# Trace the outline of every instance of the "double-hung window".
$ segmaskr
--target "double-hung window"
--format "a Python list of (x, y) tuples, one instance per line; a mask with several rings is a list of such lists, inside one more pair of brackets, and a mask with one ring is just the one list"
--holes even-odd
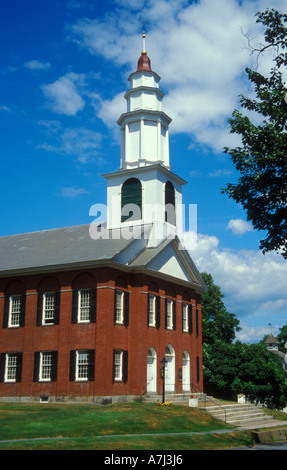
[(69, 376), (71, 381), (93, 381), (95, 372), (95, 350), (83, 349), (85, 350), (74, 350), (70, 351), (70, 372)]
[(44, 351), (38, 352), (38, 351), (34, 353), (34, 363), (33, 382), (55, 382), (57, 379), (57, 375), (58, 351)]
[(20, 295), (14, 295), (10, 297), (9, 310), (9, 327), (16, 327), (20, 326), (21, 306), (22, 296)]
[(2, 353), (0, 356), (0, 381), (10, 383), (19, 382), (21, 381), (22, 359), (22, 353), (18, 352), (11, 352), (7, 353)]
[(182, 328), (183, 332), (188, 332), (188, 304), (184, 303), (182, 305)]
[(50, 292), (48, 293), (44, 293), (43, 296), (43, 324), (50, 324), (54, 323), (55, 309), (55, 294), (54, 292)]
[(36, 323), (38, 326), (47, 325), (55, 325), (59, 324), (60, 302), (60, 291), (56, 292), (52, 292), (47, 291), (47, 292), (38, 292), (37, 314), (37, 318)]
[(5, 382), (14, 382), (16, 381), (17, 363), (17, 357), (18, 357), (16, 353), (8, 353), (6, 357), (6, 363), (5, 378)]
[(151, 294), (149, 294), (148, 299), (148, 325), (151, 326), (155, 326), (156, 324), (156, 296)]
[(90, 320), (90, 310), (91, 294), (91, 290), (89, 289), (82, 289), (78, 291), (79, 300), (78, 298), (78, 322), (89, 322)]
[(52, 367), (53, 353), (51, 352), (41, 352), (40, 355), (40, 367), (39, 380), (42, 381), (51, 381), (52, 371)]
[(129, 322), (129, 292), (116, 289), (115, 291), (114, 302), (114, 323), (117, 324), (128, 326)]
[(84, 289), (75, 290), (73, 291), (72, 306), (72, 323), (81, 323), (96, 322), (96, 297), (97, 288), (82, 288)]
[(173, 301), (169, 299), (166, 299), (166, 328), (169, 329), (173, 329)]
[(128, 378), (128, 351), (122, 350), (114, 350), (113, 355), (113, 381), (116, 382), (127, 382)]
[(88, 350), (78, 350), (80, 351), (76, 351), (76, 375), (75, 379), (78, 380), (88, 380), (88, 363), (89, 365), (88, 356)]
[(115, 298), (115, 323), (123, 323), (124, 313), (124, 292), (122, 291), (116, 291)]

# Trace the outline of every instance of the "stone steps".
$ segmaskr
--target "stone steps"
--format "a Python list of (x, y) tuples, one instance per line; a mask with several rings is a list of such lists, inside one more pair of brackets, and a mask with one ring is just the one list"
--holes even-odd
[(228, 405), (212, 405), (204, 407), (199, 407), (215, 418), (223, 421), (229, 424), (237, 426), (245, 426), (256, 423), (269, 422), (273, 420), (273, 416), (266, 414), (263, 409), (251, 404), (232, 404)]

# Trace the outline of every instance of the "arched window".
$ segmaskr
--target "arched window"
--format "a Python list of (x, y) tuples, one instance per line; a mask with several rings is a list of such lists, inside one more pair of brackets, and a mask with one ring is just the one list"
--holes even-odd
[[(142, 190), (141, 183), (138, 179), (134, 178), (130, 178), (124, 183), (122, 187), (121, 202), (121, 222), (125, 222), (127, 219), (134, 220), (140, 220), (142, 216), (141, 217), (142, 209)], [(129, 205), (135, 206), (133, 207)]]
[(173, 225), (175, 225), (175, 192), (173, 184), (169, 181), (167, 181), (165, 187), (165, 221)]

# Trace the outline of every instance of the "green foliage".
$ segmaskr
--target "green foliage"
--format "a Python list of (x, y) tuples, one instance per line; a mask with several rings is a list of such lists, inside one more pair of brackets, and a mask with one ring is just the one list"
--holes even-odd
[[(215, 285), (212, 276), (206, 273), (202, 273), (202, 277), (207, 287), (207, 291), (202, 298), (203, 353), (203, 364), (204, 388), (205, 392), (218, 398), (235, 399), (237, 394), (242, 393), (246, 395), (255, 396), (267, 402), (269, 406), (277, 408), (284, 408), (287, 397), (287, 381), (286, 372), (277, 356), (268, 350), (264, 342), (256, 344), (245, 344), (235, 340), (236, 332), (240, 330), (239, 323), (234, 314), (228, 312), (223, 302), (224, 297), (219, 287)], [(287, 338), (287, 326), (281, 328), (281, 332), (277, 339), (284, 344)]]
[(287, 123), (287, 106), (285, 101), (286, 93), (282, 69), (285, 71), (287, 63), (287, 14), (281, 14), (274, 10), (268, 10), (258, 14), (257, 22), (265, 25), (265, 45), (258, 49), (253, 49), (253, 53), (257, 52), (258, 56), (269, 49), (275, 52), (274, 65), (267, 78), (258, 72), (247, 68), (246, 73), (254, 89), (256, 99), (240, 96), (240, 103), (242, 108), (255, 113), (254, 123), (251, 119), (236, 109), (229, 120), (231, 132), (241, 136), (242, 146), (233, 149), (225, 148), (225, 152), (230, 155), (236, 169), (240, 174), (237, 184), (228, 184), (223, 192), (243, 206), (247, 213), (247, 219), (252, 222), (255, 229), (266, 232), (266, 238), (260, 241), (260, 248), (264, 253), (273, 250), (278, 251), (287, 259), (287, 209), (286, 205), (287, 195), (287, 141), (286, 137)]
[(240, 330), (239, 325), (239, 321), (234, 314), (228, 312), (223, 302), (224, 295), (222, 293), (219, 286), (215, 285), (212, 276), (206, 273), (202, 273), (201, 275), (207, 287), (207, 292), (202, 297), (202, 313), (203, 335), (203, 343), (214, 344), (217, 340), (221, 340), (227, 343), (231, 343), (235, 338), (236, 332)]
[(215, 344), (205, 346), (205, 361), (204, 368), (205, 388), (207, 392), (219, 397), (235, 399), (236, 395), (240, 393), (247, 395), (259, 397), (261, 399), (268, 402), (269, 406), (281, 408), (285, 405), (287, 393), (286, 374), (282, 367), (281, 363), (276, 356), (271, 353), (264, 344), (246, 344), (238, 342), (234, 344), (229, 344), (219, 341)]

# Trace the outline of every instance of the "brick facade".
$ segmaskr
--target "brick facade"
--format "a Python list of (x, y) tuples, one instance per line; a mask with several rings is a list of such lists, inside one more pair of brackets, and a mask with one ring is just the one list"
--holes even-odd
[[(99, 402), (115, 397), (140, 397), (147, 393), (147, 355), (150, 347), (156, 352), (156, 392), (162, 393), (162, 381), (160, 371), (160, 361), (164, 356), (167, 345), (171, 345), (174, 351), (174, 392), (179, 393), (182, 389), (182, 357), (184, 352), (188, 352), (190, 372), (190, 391), (202, 391), (202, 361), (201, 314), (200, 295), (188, 286), (180, 283), (171, 284), (168, 280), (142, 273), (129, 272), (108, 267), (98, 267), (93, 269), (78, 271), (58, 271), (54, 273), (27, 275), (15, 278), (0, 278), (0, 399), (38, 400), (42, 397), (49, 397), (49, 401), (69, 401), (84, 400)], [(91, 289), (93, 293), (94, 316), (88, 321), (80, 323), (73, 316), (73, 294), (80, 289)], [(60, 292), (58, 316), (52, 322), (44, 325), (39, 322), (40, 299), (48, 292)], [(25, 299), (23, 316), (21, 326), (9, 326), (7, 319), (8, 302), (11, 297), (20, 296)], [(115, 291), (127, 293), (126, 320), (121, 324), (115, 324)], [(148, 326), (148, 305), (149, 293), (160, 298), (160, 325)], [(54, 371), (47, 381), (39, 379), (39, 360), (41, 352), (51, 352)], [(89, 351), (87, 375), (83, 380), (74, 378), (76, 351)], [(12, 380), (7, 380), (7, 353), (17, 356), (18, 373), (12, 375)], [(190, 305), (192, 324), (187, 332), (183, 332), (182, 321), (182, 303)], [(166, 329), (166, 299), (174, 300), (173, 329)], [(115, 368), (114, 361), (123, 360), (117, 373), (121, 372), (122, 376), (115, 380)], [(120, 352), (115, 360), (115, 351)]]

